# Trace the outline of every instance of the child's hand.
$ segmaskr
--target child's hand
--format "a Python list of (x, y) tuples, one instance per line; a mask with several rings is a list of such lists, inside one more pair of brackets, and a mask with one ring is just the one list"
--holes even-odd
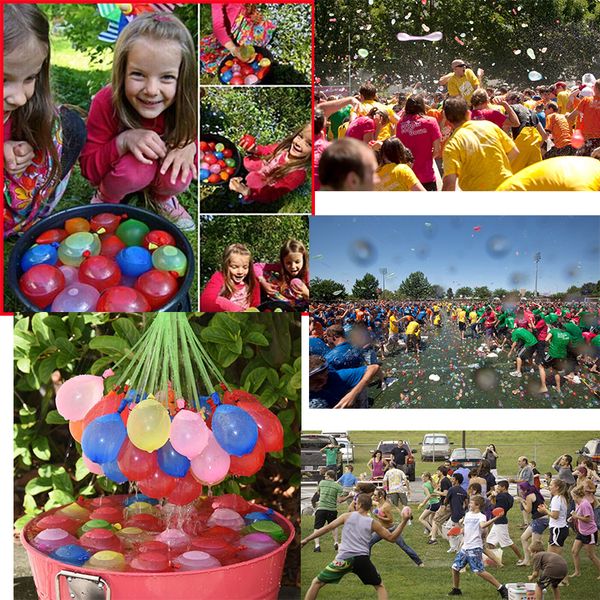
[(20, 175), (31, 163), (34, 157), (34, 150), (31, 145), (23, 141), (8, 141), (4, 143), (4, 169), (11, 175)]
[(533, 575), (529, 575), (528, 578), (529, 581), (532, 581), (534, 579)]
[(117, 144), (121, 155), (125, 154), (128, 150), (137, 160), (144, 164), (152, 164), (154, 161), (165, 157), (167, 153), (167, 147), (165, 143), (156, 132), (144, 129), (131, 129), (120, 134), (117, 138)]
[(259, 281), (260, 284), (263, 289), (268, 296), (272, 296), (276, 294), (279, 290), (277, 286), (263, 278), (262, 277)]
[(194, 179), (197, 179), (197, 170), (195, 162), (196, 150), (195, 143), (191, 143), (182, 148), (176, 148), (169, 150), (161, 165), (160, 173), (164, 175), (170, 167), (171, 173), (170, 183), (175, 184), (178, 176), (181, 172), (181, 180), (185, 181), (191, 172)]
[(241, 177), (231, 178), (230, 182), (229, 189), (236, 192), (242, 194), (243, 196), (247, 196), (251, 193), (249, 187), (244, 184)]

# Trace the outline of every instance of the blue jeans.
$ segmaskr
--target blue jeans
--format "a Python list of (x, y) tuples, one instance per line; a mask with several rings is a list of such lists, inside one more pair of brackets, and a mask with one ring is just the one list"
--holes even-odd
[[(418, 565), (422, 564), (422, 561), (415, 551), (411, 547), (407, 545), (402, 536), (401, 535), (396, 539), (395, 544), (397, 545)], [(377, 533), (373, 533), (370, 540), (369, 545), (369, 551), (371, 551), (372, 547), (377, 543), (383, 539)], [(389, 527), (388, 531), (393, 532), (396, 526), (394, 526), (390, 528)]]

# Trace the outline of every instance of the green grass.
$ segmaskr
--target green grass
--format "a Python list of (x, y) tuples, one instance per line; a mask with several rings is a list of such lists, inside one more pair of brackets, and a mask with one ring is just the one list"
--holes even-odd
[[(403, 537), (425, 562), (425, 568), (420, 569), (396, 546), (383, 540), (375, 546), (372, 557), (388, 591), (390, 599), (419, 600), (442, 600), (451, 588), (451, 565), (454, 555), (446, 552), (448, 545), (441, 537), (436, 546), (428, 546), (422, 528), (415, 519), (414, 524), (406, 528)], [(590, 438), (598, 437), (598, 432), (493, 432), (481, 431), (466, 433), (466, 446), (475, 446), (483, 450), (488, 443), (495, 443), (500, 456), (498, 466), (500, 475), (516, 476), (516, 458), (522, 454), (537, 458), (538, 469), (543, 472), (550, 469), (552, 461), (561, 453), (575, 454)], [(380, 431), (362, 432), (350, 431), (348, 436), (355, 445), (355, 474), (365, 470), (370, 448), (374, 448), (379, 440), (408, 439), (414, 447), (419, 445), (425, 432)], [(321, 538), (322, 553), (314, 553), (310, 542), (301, 552), (302, 588), (305, 593), (313, 577), (335, 556), (331, 533)], [(591, 600), (600, 596), (600, 586), (595, 569), (585, 556), (581, 554), (582, 577), (573, 579), (570, 586), (562, 589), (562, 599)], [(319, 593), (319, 598), (342, 598), (346, 600), (362, 600), (376, 597), (371, 587), (364, 587), (356, 576), (348, 574), (338, 586), (328, 585)], [(526, 582), (531, 571), (526, 567), (516, 567), (516, 557), (509, 548), (503, 554), (504, 568), (489, 567), (489, 571), (502, 583)], [(468, 571), (461, 575), (461, 586), (464, 597), (473, 600), (493, 600), (500, 597), (491, 586)], [(519, 509), (515, 507), (508, 513), (511, 537), (519, 547), (521, 531), (517, 528), (522, 522)], [(313, 516), (303, 516), (302, 521), (302, 537), (306, 537), (313, 529)], [(572, 573), (571, 549), (575, 534), (571, 532), (565, 547), (564, 556)], [(417, 453), (417, 474), (434, 469), (439, 463), (422, 463)], [(461, 432), (446, 431), (451, 441), (461, 446)], [(547, 544), (547, 531), (542, 538)]]

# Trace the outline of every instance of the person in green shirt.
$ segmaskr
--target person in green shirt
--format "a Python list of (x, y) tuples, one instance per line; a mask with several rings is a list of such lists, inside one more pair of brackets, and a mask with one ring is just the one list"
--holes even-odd
[(578, 373), (578, 355), (581, 354), (585, 343), (582, 333), (582, 329), (578, 325), (572, 321), (567, 321), (563, 324), (563, 328), (569, 336), (571, 341), (567, 349), (567, 356), (572, 366), (573, 373)]
[(560, 394), (561, 390), (560, 385), (561, 377), (560, 372), (564, 370), (565, 362), (568, 347), (572, 339), (567, 332), (561, 329), (553, 328), (549, 330), (546, 340), (548, 349), (545, 359), (539, 366), (539, 371), (541, 383), (540, 393), (548, 393), (546, 382), (546, 373), (545, 369), (548, 368), (553, 371), (557, 390)]
[(590, 368), (590, 372), (597, 373), (599, 372), (600, 360), (600, 335), (597, 335), (591, 339), (590, 344), (592, 347), (592, 353), (593, 351), (592, 357), (593, 361)]
[(531, 359), (533, 355), (537, 341), (537, 339), (532, 332), (522, 327), (518, 327), (512, 331), (511, 338), (513, 343), (509, 352), (508, 359), (516, 348), (517, 352), (516, 365), (516, 370), (510, 373), (511, 376), (516, 377), (522, 377), (522, 367), (523, 363)]
[(326, 468), (334, 470), (334, 473), (337, 469), (337, 462), (340, 446), (332, 442), (321, 448), (320, 452), (325, 455), (326, 463)]
[[(328, 470), (325, 475), (325, 479), (321, 480), (318, 485), (319, 498), (315, 514), (314, 525), (314, 529), (318, 530), (326, 524), (334, 521), (337, 517), (337, 513), (339, 500), (343, 493), (343, 487), (335, 479), (336, 474), (334, 470)], [(332, 533), (336, 552), (338, 548), (338, 531), (336, 527)], [(315, 538), (315, 545), (314, 552), (321, 552), (319, 537)]]

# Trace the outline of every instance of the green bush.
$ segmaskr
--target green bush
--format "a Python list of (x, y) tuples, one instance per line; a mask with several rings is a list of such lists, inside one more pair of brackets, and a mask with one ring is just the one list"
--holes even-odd
[[(309, 89), (297, 88), (239, 88), (235, 89), (207, 88), (201, 101), (200, 116), (201, 132), (223, 135), (237, 144), (243, 133), (247, 132), (255, 136), (259, 144), (266, 145), (280, 141), (297, 129), (310, 122), (311, 116), (311, 98)], [(200, 196), (203, 213), (251, 212), (309, 213), (311, 209), (311, 186), (309, 173), (305, 184), (277, 201), (267, 205), (256, 203), (248, 205), (241, 205), (237, 194), (231, 191), (225, 186), (200, 185)]]
[(233, 243), (243, 243), (250, 249), (254, 262), (278, 262), (280, 248), (287, 239), (293, 238), (303, 242), (308, 250), (308, 238), (309, 232), (308, 217), (302, 216), (274, 216), (264, 217), (261, 222), (261, 226), (257, 227), (256, 217), (250, 216), (201, 216), (200, 221), (202, 244), (202, 255), (200, 277), (200, 286), (205, 285), (213, 273), (220, 270), (222, 253), (226, 246)]
[[(153, 316), (132, 314), (124, 316), (105, 313), (54, 315), (38, 313), (31, 316), (16, 314), (14, 331), (15, 391), (14, 424), (14, 466), (15, 496), (18, 500), (15, 527), (19, 529), (35, 516), (43, 511), (72, 501), (78, 497), (127, 490), (127, 486), (118, 486), (104, 478), (89, 473), (80, 457), (82, 448), (70, 438), (66, 422), (55, 409), (56, 385), (75, 375), (88, 373), (100, 375), (122, 357), (126, 357)], [(300, 323), (293, 316), (282, 314), (248, 314), (189, 315), (193, 328), (224, 375), (224, 381), (234, 388), (242, 388), (259, 396), (262, 403), (276, 413), (284, 428), (284, 452), (268, 454), (264, 469), (255, 476), (232, 478), (214, 488), (214, 493), (237, 492), (248, 498), (257, 498), (290, 516), (295, 517), (276, 481), (285, 481), (287, 486), (300, 486), (299, 464), (300, 397), (301, 379)]]

